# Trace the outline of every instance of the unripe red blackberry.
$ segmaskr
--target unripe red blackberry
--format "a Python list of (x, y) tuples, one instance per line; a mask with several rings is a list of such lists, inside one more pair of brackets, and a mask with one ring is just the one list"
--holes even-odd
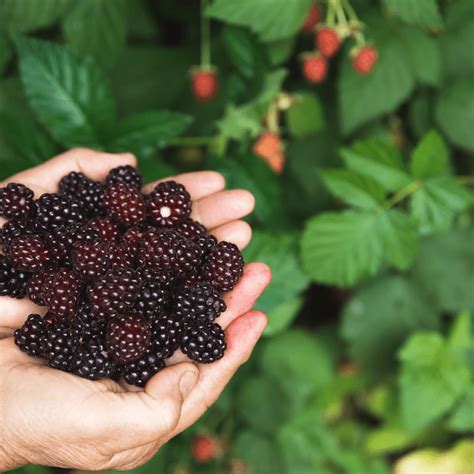
[(25, 186), (17, 183), (9, 183), (6, 187), (0, 188), (0, 216), (7, 218), (20, 218), (28, 214), (34, 204), (33, 197), (34, 194), (32, 190)]
[(41, 270), (49, 263), (50, 259), (49, 251), (42, 239), (39, 236), (29, 235), (19, 237), (12, 241), (9, 250), (9, 258), (15, 268), (33, 273)]
[(175, 314), (164, 312), (163, 314), (155, 318), (154, 319), (151, 325), (151, 337), (150, 350), (161, 358), (165, 359), (171, 356), (179, 346), (184, 329), (184, 323), (181, 318)]
[(75, 243), (72, 252), (72, 263), (74, 269), (83, 280), (88, 280), (95, 279), (107, 273), (110, 265), (109, 247), (106, 243), (100, 242), (88, 243)]
[(190, 218), (180, 222), (176, 229), (177, 231), (188, 239), (192, 239), (207, 235), (208, 230), (204, 225)]
[(142, 357), (136, 361), (127, 364), (121, 369), (125, 380), (128, 384), (140, 387), (145, 387), (146, 383), (157, 373), (165, 367), (165, 363), (163, 359), (159, 357), (159, 355), (148, 349)]
[(72, 172), (62, 178), (59, 185), (60, 193), (70, 197), (78, 201), (82, 207), (84, 211), (90, 215), (96, 215), (103, 212), (102, 203), (104, 192), (104, 187), (102, 183), (87, 178), (84, 174), (76, 172)]
[(79, 301), (79, 297), (82, 289), (80, 281), (76, 274), (71, 270), (62, 268), (53, 272), (45, 278), (42, 288), (42, 297), (45, 304), (53, 313), (62, 316), (72, 315)]
[(26, 293), (26, 286), (30, 275), (27, 273), (13, 267), (8, 259), (4, 256), (0, 254), (0, 296), (9, 296), (15, 298), (23, 298)]
[(64, 227), (83, 222), (85, 218), (84, 212), (79, 202), (68, 196), (53, 194), (43, 194), (36, 203), (36, 210), (35, 225), (38, 230), (45, 232), (61, 227)]
[(30, 314), (22, 327), (14, 331), (14, 340), (16, 345), (24, 352), (32, 356), (41, 356), (42, 354), (41, 341), (46, 330), (46, 325), (40, 315), (36, 314)]
[(109, 186), (106, 190), (103, 203), (106, 212), (110, 218), (125, 226), (131, 226), (141, 223), (145, 217), (146, 206), (144, 198), (140, 192), (134, 188), (124, 183), (116, 183)]
[(202, 268), (202, 275), (204, 280), (207, 281), (220, 291), (230, 291), (243, 275), (244, 262), (241, 252), (235, 244), (223, 241), (211, 250)]
[(184, 221), (191, 214), (191, 198), (184, 186), (173, 181), (166, 181), (158, 184), (150, 194), (147, 203), (147, 211), (151, 221), (162, 227), (169, 227), (174, 226), (178, 223)]
[(115, 168), (110, 171), (106, 179), (107, 185), (111, 185), (117, 183), (123, 183), (128, 185), (138, 190), (141, 190), (143, 185), (143, 178), (140, 172), (135, 168), (129, 165), (119, 167)]
[(100, 339), (92, 339), (84, 346), (79, 348), (74, 354), (70, 363), (70, 371), (76, 375), (89, 380), (98, 380), (112, 377), (117, 368), (116, 364), (107, 352), (105, 346)]
[(219, 325), (214, 323), (206, 323), (191, 326), (186, 328), (185, 332), (181, 340), (181, 350), (191, 359), (200, 363), (211, 363), (222, 358), (226, 349), (225, 333)]
[(151, 332), (149, 323), (141, 316), (137, 314), (125, 314), (115, 318), (109, 322), (106, 337), (108, 351), (115, 361), (119, 363), (127, 363), (135, 361), (144, 355), (150, 343)]

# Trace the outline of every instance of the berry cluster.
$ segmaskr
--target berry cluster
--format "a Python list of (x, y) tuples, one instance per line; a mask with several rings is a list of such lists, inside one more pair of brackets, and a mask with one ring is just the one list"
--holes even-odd
[(48, 307), (46, 316), (30, 315), (23, 326), (15, 332), (15, 341), (18, 347), (29, 355), (45, 358), (50, 366), (92, 380), (123, 377), (129, 384), (143, 387), (150, 378), (165, 366), (165, 360), (179, 348), (192, 360), (208, 364), (221, 358), (226, 348), (225, 333), (215, 321), (226, 308), (221, 294), (232, 289), (243, 274), (243, 258), (237, 247), (229, 242), (217, 242), (203, 225), (191, 219), (191, 197), (183, 186), (173, 181), (161, 182), (148, 196), (141, 193), (143, 178), (136, 169), (127, 166), (112, 170), (103, 183), (92, 180), (81, 173), (72, 172), (61, 179), (57, 193), (43, 195), (35, 200), (32, 191), (20, 184), (12, 184), (0, 189), (0, 216), (10, 219), (0, 231), (0, 244), (4, 254), (0, 256), (0, 295), (21, 298), (27, 295), (36, 305)]

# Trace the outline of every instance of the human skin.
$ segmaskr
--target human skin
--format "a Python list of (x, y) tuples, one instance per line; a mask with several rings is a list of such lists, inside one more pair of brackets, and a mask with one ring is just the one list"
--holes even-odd
[[(12, 469), (28, 463), (88, 470), (128, 470), (146, 463), (164, 444), (194, 423), (213, 404), (236, 371), (249, 357), (267, 323), (266, 315), (251, 308), (272, 278), (269, 268), (261, 263), (250, 263), (245, 267), (244, 276), (232, 292), (225, 296), (228, 309), (219, 319), (219, 324), (225, 329), (228, 347), (223, 359), (209, 365), (192, 364), (182, 353), (175, 353), (167, 362), (167, 367), (154, 376), (142, 390), (109, 380), (90, 381), (48, 367), (43, 360), (30, 357), (18, 350), (11, 337), (15, 328), (19, 327), (30, 313), (44, 314), (44, 308), (37, 307), (31, 301), (0, 297), (0, 471)], [(250, 213), (254, 206), (254, 197), (245, 190), (224, 191), (225, 179), (218, 173), (206, 171), (179, 175), (172, 178), (186, 186), (193, 199), (193, 218), (205, 224), (218, 239), (235, 242), (242, 250), (251, 240), (251, 229), (241, 218)], [(30, 187), (37, 197), (43, 193), (56, 191), (58, 180), (70, 171), (80, 171), (93, 179), (102, 180), (113, 167), (137, 163), (132, 154), (108, 154), (86, 149), (74, 149), (0, 183), (0, 187), (9, 182), (20, 182)], [(152, 188), (151, 184), (145, 187), (145, 193)]]

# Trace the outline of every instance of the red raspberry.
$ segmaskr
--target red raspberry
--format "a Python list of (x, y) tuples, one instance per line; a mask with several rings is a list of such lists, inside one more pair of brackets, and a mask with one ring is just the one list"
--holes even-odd
[(193, 440), (191, 449), (193, 458), (196, 462), (201, 463), (207, 463), (214, 459), (218, 457), (222, 454), (222, 447), (220, 442), (215, 438), (211, 436), (207, 435), (197, 435)]
[(306, 56), (303, 63), (303, 74), (307, 81), (311, 83), (319, 83), (323, 82), (326, 78), (328, 70), (328, 65), (326, 59), (321, 55), (316, 53), (312, 55)]
[(37, 236), (29, 235), (31, 236), (23, 236), (19, 237), (12, 242), (9, 252), (10, 259), (14, 267), (20, 270), (31, 272), (36, 272), (45, 267), (50, 260), (49, 252), (43, 241)]
[(321, 10), (319, 5), (313, 4), (310, 8), (308, 12), (307, 16), (301, 28), (301, 31), (306, 33), (311, 32), (316, 25), (321, 21)]
[(367, 45), (352, 54), (352, 68), (360, 74), (365, 75), (369, 74), (373, 69), (376, 63), (378, 58), (378, 54), (375, 48)]
[(109, 216), (114, 220), (124, 225), (131, 226), (139, 223), (145, 218), (145, 202), (144, 198), (140, 192), (134, 188), (126, 184), (118, 182), (111, 185), (106, 189), (103, 204), (104, 207)]
[(319, 30), (316, 34), (316, 47), (321, 53), (324, 57), (329, 58), (335, 55), (340, 48), (341, 44), (341, 41), (338, 34), (334, 29), (325, 27)]
[(215, 71), (202, 69), (195, 71), (192, 75), (192, 90), (195, 97), (198, 101), (203, 102), (207, 102), (212, 100), (216, 96), (218, 89), (218, 81)]
[(283, 151), (283, 147), (281, 139), (278, 133), (268, 132), (263, 132), (254, 144), (253, 149), (254, 154), (264, 159), (276, 174), (280, 174), (283, 170), (286, 159)]

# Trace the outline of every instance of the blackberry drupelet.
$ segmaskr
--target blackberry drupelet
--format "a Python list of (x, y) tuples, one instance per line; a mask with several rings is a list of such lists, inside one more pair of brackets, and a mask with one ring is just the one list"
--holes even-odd
[(106, 179), (107, 186), (118, 183), (123, 183), (128, 185), (138, 190), (141, 190), (143, 183), (143, 178), (140, 172), (135, 168), (129, 165), (113, 168), (108, 175)]
[(189, 217), (191, 210), (191, 199), (189, 194), (186, 190), (184, 186), (173, 181), (167, 181), (159, 183), (149, 195), (147, 206), (147, 211), (151, 221), (162, 227), (169, 227), (173, 226)]
[(72, 250), (71, 258), (74, 269), (83, 280), (91, 280), (100, 277), (107, 273), (110, 265), (110, 260), (109, 247), (106, 243), (100, 242), (96, 242), (92, 243), (75, 243)]
[(160, 357), (164, 359), (170, 357), (176, 350), (179, 346), (181, 337), (184, 330), (184, 323), (180, 317), (175, 314), (165, 312), (154, 319), (151, 326), (151, 337), (150, 350), (157, 354)]
[(13, 240), (21, 236), (29, 235), (34, 234), (34, 229), (30, 223), (27, 219), (14, 219), (9, 221), (4, 224), (0, 231), (0, 245), (4, 252), (8, 252), (10, 246)]
[(210, 235), (208, 236), (201, 236), (194, 239), (195, 243), (200, 247), (203, 252), (203, 260), (207, 259), (207, 258), (210, 253), (217, 245), (217, 240), (214, 236)]
[(159, 355), (148, 349), (142, 357), (136, 361), (125, 365), (122, 368), (122, 372), (125, 380), (128, 384), (140, 387), (145, 387), (146, 383), (157, 373), (165, 367), (165, 362)]
[(26, 288), (28, 296), (32, 302), (40, 306), (45, 306), (44, 297), (44, 285), (47, 279), (51, 277), (53, 271), (47, 268), (46, 270), (36, 273), (30, 278), (27, 284), (27, 288)]
[(181, 340), (180, 346), (182, 351), (191, 359), (200, 363), (211, 363), (222, 358), (226, 349), (225, 333), (219, 325), (215, 323), (209, 323), (205, 324), (200, 324), (188, 327)]
[(81, 283), (74, 271), (68, 269), (60, 268), (50, 274), (46, 277), (42, 286), (42, 298), (46, 306), (55, 314), (62, 316), (72, 315), (79, 301), (79, 297), (82, 289)]
[(135, 268), (135, 259), (132, 253), (129, 248), (126, 244), (110, 244), (108, 248), (109, 266), (112, 271), (131, 269)]
[(71, 361), (74, 354), (80, 346), (79, 338), (67, 326), (56, 323), (48, 326), (41, 340), (41, 348), (43, 357), (47, 360), (50, 367), (64, 371), (70, 371)]
[(141, 315), (129, 313), (121, 315), (113, 319), (109, 322), (106, 335), (107, 349), (115, 361), (122, 364), (135, 361), (144, 355), (150, 343), (151, 332), (149, 323)]
[(213, 322), (220, 314), (226, 310), (226, 303), (220, 298), (219, 293), (213, 286), (208, 283), (199, 283), (190, 288), (185, 288), (176, 294), (174, 304), (174, 312), (188, 323), (200, 323)]
[(102, 203), (104, 192), (104, 185), (101, 183), (87, 178), (84, 174), (76, 172), (72, 172), (62, 178), (59, 185), (60, 193), (75, 199), (80, 203), (84, 211), (91, 215), (97, 215), (103, 212)]
[(85, 217), (83, 211), (79, 202), (68, 196), (64, 196), (56, 194), (43, 194), (36, 203), (36, 212), (35, 225), (37, 229), (44, 232), (48, 232), (54, 229), (71, 225), (83, 222)]
[(243, 274), (244, 262), (241, 252), (235, 244), (224, 241), (222, 241), (210, 251), (202, 268), (202, 275), (204, 280), (209, 282), (220, 291), (228, 291), (232, 290), (235, 284), (239, 281)]
[(14, 340), (16, 345), (24, 352), (32, 356), (42, 356), (41, 341), (46, 330), (46, 324), (39, 314), (30, 314), (24, 324), (14, 332)]
[(105, 336), (106, 324), (104, 320), (100, 320), (95, 316), (90, 307), (86, 302), (82, 302), (71, 319), (70, 324), (71, 330), (77, 334), (82, 345), (83, 344), (88, 343), (92, 338), (102, 340)]
[(26, 294), (26, 288), (30, 275), (27, 273), (13, 267), (8, 258), (0, 254), (0, 296), (9, 296), (15, 298), (23, 298)]
[(10, 183), (6, 187), (0, 188), (0, 216), (7, 218), (20, 218), (28, 214), (34, 204), (33, 198), (34, 194), (32, 190), (22, 184), (14, 183)]
[(21, 270), (34, 273), (41, 270), (49, 263), (50, 259), (49, 251), (42, 239), (38, 236), (32, 235), (26, 235), (14, 239), (11, 244), (8, 252), (10, 260), (15, 267)]
[(141, 289), (134, 307), (134, 311), (150, 320), (157, 314), (162, 312), (166, 308), (170, 301), (170, 294), (163, 286), (158, 283), (150, 283), (144, 285)]
[(112, 377), (117, 368), (116, 364), (108, 354), (104, 345), (99, 339), (91, 339), (86, 345), (77, 349), (70, 363), (70, 371), (76, 375), (89, 380), (98, 380)]
[(111, 220), (107, 218), (96, 218), (91, 220), (87, 223), (87, 227), (91, 229), (97, 233), (98, 237), (101, 241), (114, 242), (116, 241), (119, 235), (119, 229), (117, 225)]
[(174, 271), (170, 270), (160, 270), (159, 268), (142, 266), (138, 268), (137, 273), (140, 279), (143, 284), (160, 284), (163, 288), (169, 289), (173, 287), (176, 282), (178, 277)]
[(136, 189), (124, 183), (116, 183), (111, 185), (107, 188), (104, 196), (103, 205), (106, 212), (110, 218), (125, 226), (132, 226), (141, 223), (145, 216), (145, 200), (142, 194)]
[(202, 224), (190, 218), (187, 218), (179, 224), (176, 228), (176, 230), (187, 238), (192, 239), (203, 236), (206, 236), (208, 231), (206, 227)]

